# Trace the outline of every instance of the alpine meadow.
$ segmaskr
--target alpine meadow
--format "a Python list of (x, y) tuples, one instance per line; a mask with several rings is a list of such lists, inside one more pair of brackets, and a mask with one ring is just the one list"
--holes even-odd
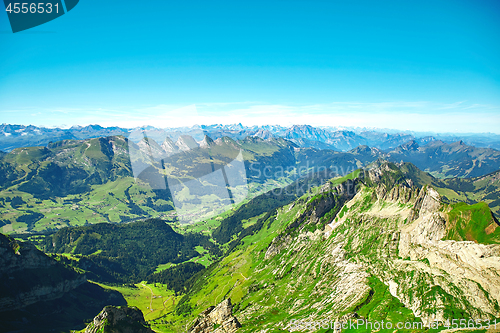
[(0, 333), (370, 333), (500, 333), (500, 5), (499, 0), (371, 1), (306, 0), (204, 1), (103, 1), (55, 0), (19, 2), (4, 0), (0, 19)]

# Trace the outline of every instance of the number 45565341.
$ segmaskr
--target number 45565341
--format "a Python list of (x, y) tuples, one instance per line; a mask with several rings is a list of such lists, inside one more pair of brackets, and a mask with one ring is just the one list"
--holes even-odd
[(51, 14), (54, 10), (57, 14), (59, 9), (59, 4), (57, 3), (53, 5), (52, 3), (10, 3), (6, 8), (7, 12), (16, 14), (20, 13), (24, 14), (29, 13), (40, 13), (40, 14), (44, 13)]

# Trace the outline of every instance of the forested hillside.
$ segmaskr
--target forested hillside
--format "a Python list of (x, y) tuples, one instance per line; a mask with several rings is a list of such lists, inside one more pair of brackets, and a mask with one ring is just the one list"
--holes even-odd
[(74, 267), (86, 273), (89, 278), (95, 281), (118, 283), (135, 283), (145, 279), (155, 271), (158, 265), (169, 263), (175, 264), (184, 262), (201, 254), (194, 249), (199, 246), (207, 251), (213, 256), (221, 255), (217, 246), (210, 242), (207, 236), (200, 234), (180, 234), (176, 232), (164, 221), (157, 219), (152, 219), (143, 221), (123, 224), (115, 224), (103, 223), (87, 226), (62, 229), (51, 235), (42, 235), (30, 238), (44, 252), (54, 254), (66, 254), (70, 256), (56, 256), (57, 259), (69, 266)]

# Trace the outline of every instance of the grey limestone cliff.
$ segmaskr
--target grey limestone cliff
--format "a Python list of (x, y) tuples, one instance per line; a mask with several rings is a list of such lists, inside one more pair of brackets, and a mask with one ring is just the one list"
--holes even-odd
[(207, 333), (211, 332), (216, 333), (231, 333), (236, 332), (241, 325), (236, 317), (232, 313), (232, 309), (233, 307), (230, 299), (226, 299), (213, 308), (213, 306), (203, 311), (191, 326), (191, 328), (187, 331), (190, 333)]

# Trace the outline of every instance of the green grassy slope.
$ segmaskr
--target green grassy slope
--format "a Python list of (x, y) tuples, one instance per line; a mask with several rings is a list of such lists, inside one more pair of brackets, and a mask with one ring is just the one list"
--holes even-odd
[[(149, 217), (174, 218), (173, 204), (168, 190), (157, 190), (151, 187), (147, 173), (137, 179), (132, 178), (132, 168), (128, 152), (130, 144), (124, 137), (113, 137), (83, 140), (67, 140), (51, 144), (47, 147), (18, 148), (3, 156), (0, 162), (0, 228), (5, 233), (36, 232), (58, 229), (65, 226), (75, 226), (103, 222), (120, 222)], [(241, 144), (227, 138), (223, 138), (211, 144), (209, 149), (202, 148), (180, 153), (164, 160), (164, 171), (172, 181), (184, 181), (200, 177), (216, 170), (230, 162), (242, 151), (246, 160), (250, 196), (291, 182), (290, 174), (286, 174), (265, 176), (263, 170), (269, 163), (293, 167), (295, 163), (292, 144), (282, 139), (261, 141), (252, 144), (251, 140), (243, 140)], [(197, 211), (202, 217), (210, 218), (211, 205), (220, 201), (217, 196), (206, 194), (198, 198), (202, 207)], [(243, 192), (244, 183), (230, 188), (234, 195)], [(254, 175), (250, 168), (250, 160), (254, 169), (258, 172)]]
[[(336, 318), (360, 318), (364, 320), (421, 323), (420, 316), (426, 317), (433, 311), (440, 311), (445, 318), (492, 317), (492, 313), (487, 313), (471, 304), (467, 295), (452, 279), (427, 260), (410, 260), (399, 257), (398, 246), (401, 228), (410, 225), (415, 203), (425, 190), (407, 187), (406, 171), (387, 164), (378, 182), (370, 182), (367, 173), (361, 181), (370, 186), (360, 184), (358, 195), (340, 210), (334, 205), (329, 204), (334, 213), (320, 216), (315, 214), (329, 197), (327, 188), (319, 197), (317, 192), (309, 192), (294, 202), (279, 208), (254, 225), (254, 231), (240, 234), (239, 240), (226, 257), (199, 273), (191, 291), (180, 300), (173, 312), (163, 318), (174, 324), (168, 332), (187, 324), (201, 311), (229, 296), (235, 306), (235, 314), (243, 325), (242, 333), (265, 329), (275, 332), (286, 331), (293, 320), (311, 321)], [(453, 222), (458, 215), (462, 218), (449, 226), (457, 235), (480, 226), (484, 231), (473, 234), (476, 242), (497, 244), (496, 231), (485, 236), (493, 218), (480, 219), (474, 214), (487, 214), (489, 210), (485, 204), (475, 206), (459, 205), (446, 212)], [(325, 216), (334, 229), (322, 229)], [(405, 289), (403, 300), (394, 286)], [(423, 332), (429, 330), (421, 328), (401, 331)], [(493, 309), (498, 308), (498, 303), (491, 298)], [(458, 214), (458, 210), (473, 212), (470, 214)], [(393, 193), (401, 193), (394, 202)]]
[[(103, 222), (121, 222), (148, 217), (158, 217), (172, 219), (174, 215), (172, 204), (169, 198), (154, 190), (147, 184), (141, 181), (137, 181), (130, 177), (125, 177), (100, 185), (92, 185), (88, 192), (67, 195), (63, 197), (56, 196), (46, 199), (37, 198), (31, 194), (13, 188), (0, 192), (0, 212), (2, 216), (0, 226), (5, 233), (36, 232), (55, 230), (68, 226), (79, 226)], [(32, 218), (27, 220), (26, 215), (32, 215), (38, 213)]]
[(464, 203), (460, 203), (452, 206), (450, 211), (448, 212), (449, 220), (449, 227), (446, 239), (461, 241), (472, 241), (483, 244), (496, 244), (500, 243), (500, 225), (493, 215), (491, 211), (486, 203), (479, 203), (472, 205), (468, 205)]
[(430, 185), (438, 191), (445, 201), (456, 202), (464, 202), (472, 204), (484, 201), (495, 214), (500, 210), (500, 170), (484, 176), (471, 178), (456, 178), (440, 179), (436, 178), (430, 174), (419, 169), (414, 165), (410, 163), (404, 163), (399, 166), (402, 176), (412, 180), (414, 184), (419, 186)]
[[(334, 305), (323, 307), (317, 305), (327, 296), (326, 292), (342, 281), (330, 269), (328, 264), (322, 264), (320, 258), (328, 255), (329, 249), (323, 241), (318, 240), (306, 246), (299, 251), (284, 251), (271, 259), (264, 258), (267, 248), (276, 235), (291, 232), (287, 227), (289, 222), (305, 211), (305, 204), (285, 206), (267, 219), (259, 231), (242, 239), (241, 243), (225, 258), (216, 265), (212, 266), (200, 276), (190, 294), (180, 301), (175, 313), (165, 318), (172, 322), (177, 322), (181, 325), (186, 322), (185, 315), (190, 318), (209, 306), (214, 305), (230, 296), (235, 306), (235, 314), (243, 324), (242, 332), (253, 332), (267, 327), (276, 332), (282, 330), (294, 320), (316, 319), (330, 312)], [(388, 293), (388, 288), (376, 278), (366, 274), (365, 281), (367, 288), (352, 303), (351, 308), (337, 309), (337, 316), (355, 309), (364, 317), (370, 319), (413, 320), (418, 321), (409, 310)]]
[[(398, 166), (381, 162), (375, 166), (379, 171), (357, 172), (345, 178), (335, 178), (319, 187), (312, 188), (294, 201), (247, 219), (241, 230), (232, 235), (230, 243), (225, 245), (226, 254), (205, 269), (178, 265), (165, 269), (153, 279), (126, 286), (106, 286), (122, 293), (129, 304), (138, 306), (157, 332), (184, 331), (200, 312), (230, 296), (234, 307), (234, 313), (242, 324), (241, 332), (252, 332), (267, 329), (271, 332), (286, 332), (292, 325), (302, 322), (317, 323), (326, 319), (407, 322), (414, 324), (414, 329), (395, 331), (402, 332), (433, 332), (422, 327), (423, 320), (437, 311), (445, 318), (492, 318), (492, 311), (498, 311), (500, 307), (493, 297), (488, 295), (488, 286), (467, 280), (439, 268), (438, 263), (433, 257), (401, 258), (399, 245), (404, 229), (412, 225), (417, 204), (423, 200), (427, 190), (409, 186), (430, 181), (420, 179), (408, 171), (409, 165)], [(470, 240), (484, 244), (498, 244), (497, 230), (492, 227), (495, 222), (486, 204), (442, 204), (439, 213), (446, 217), (447, 231), (443, 239)], [(483, 290), (478, 294), (493, 310), (478, 307), (467, 295), (469, 286)], [(168, 281), (186, 280), (182, 289), (174, 289)], [(357, 189), (348, 195), (344, 192), (349, 189)], [(237, 212), (225, 213), (226, 218)], [(318, 327), (317, 332), (328, 332)]]

